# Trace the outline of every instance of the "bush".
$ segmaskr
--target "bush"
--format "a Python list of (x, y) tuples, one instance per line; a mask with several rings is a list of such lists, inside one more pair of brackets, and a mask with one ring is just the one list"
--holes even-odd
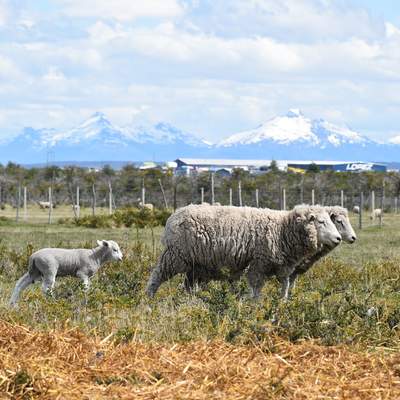
[(89, 215), (91, 216), (86, 216), (79, 218), (75, 220), (75, 224), (78, 226), (89, 228), (111, 228), (112, 226), (112, 219), (110, 216), (104, 215)]
[(169, 217), (171, 215), (171, 211), (163, 209), (164, 210), (157, 209), (153, 211), (146, 208), (142, 208), (140, 209), (131, 207), (117, 210), (113, 216), (114, 223), (118, 226), (123, 226), (130, 227), (134, 225), (138, 228), (161, 226), (165, 226), (166, 221)]

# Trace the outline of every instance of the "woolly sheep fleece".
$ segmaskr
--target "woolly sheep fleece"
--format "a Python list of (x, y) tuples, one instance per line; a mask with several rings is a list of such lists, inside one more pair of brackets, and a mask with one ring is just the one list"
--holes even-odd
[(162, 283), (179, 273), (184, 273), (195, 281), (197, 275), (204, 277), (208, 275), (214, 278), (222, 274), (225, 266), (230, 276), (241, 275), (247, 268), (251, 268), (261, 276), (275, 274), (280, 278), (287, 279), (299, 263), (316, 252), (319, 246), (315, 215), (320, 215), (332, 225), (332, 234), (337, 237), (338, 233), (331, 222), (327, 213), (319, 207), (300, 206), (291, 211), (281, 211), (244, 207), (220, 206), (208, 206), (202, 205), (192, 205), (179, 209), (168, 219), (162, 241), (165, 248), (151, 274), (147, 288), (147, 294), (152, 297)]

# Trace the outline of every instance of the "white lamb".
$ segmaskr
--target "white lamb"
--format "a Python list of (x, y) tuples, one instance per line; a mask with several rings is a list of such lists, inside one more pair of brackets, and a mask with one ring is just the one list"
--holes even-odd
[(56, 277), (63, 276), (74, 276), (80, 278), (83, 282), (86, 291), (90, 285), (90, 279), (99, 269), (104, 264), (111, 261), (121, 261), (123, 256), (118, 244), (111, 240), (109, 241), (103, 240), (97, 241), (98, 247), (91, 249), (72, 249), (46, 248), (39, 250), (31, 255), (29, 259), (28, 272), (21, 277), (17, 282), (10, 300), (10, 305), (14, 307), (17, 303), (21, 292), (30, 285), (38, 281), (42, 280), (42, 289), (45, 294), (51, 293), (54, 286)]

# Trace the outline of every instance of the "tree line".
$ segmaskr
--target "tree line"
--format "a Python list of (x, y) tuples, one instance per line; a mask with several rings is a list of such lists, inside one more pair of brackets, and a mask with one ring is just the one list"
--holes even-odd
[(28, 203), (48, 200), (49, 187), (52, 187), (52, 197), (55, 204), (76, 204), (76, 187), (80, 188), (80, 206), (92, 207), (94, 201), (97, 207), (108, 207), (111, 188), (113, 205), (117, 208), (138, 205), (144, 193), (146, 203), (151, 203), (157, 208), (175, 208), (192, 203), (200, 203), (202, 198), (207, 202), (213, 201), (225, 204), (239, 205), (240, 198), (243, 205), (254, 206), (258, 203), (259, 207), (281, 208), (283, 192), (288, 208), (300, 203), (312, 203), (312, 194), (316, 204), (340, 204), (341, 191), (343, 191), (345, 206), (349, 208), (359, 203), (360, 193), (363, 192), (366, 205), (370, 194), (374, 190), (378, 205), (382, 204), (386, 207), (391, 207), (400, 194), (400, 172), (346, 172), (320, 171), (314, 167), (304, 173), (279, 170), (274, 162), (269, 170), (254, 174), (242, 169), (234, 169), (230, 175), (208, 172), (193, 173), (188, 176), (176, 175), (172, 169), (164, 170), (158, 168), (143, 170), (129, 164), (118, 170), (106, 165), (98, 170), (74, 166), (60, 167), (51, 165), (41, 168), (27, 168), (11, 162), (6, 165), (0, 165), (0, 205), (9, 204), (15, 206), (18, 202), (18, 191), (23, 187), (27, 187)]

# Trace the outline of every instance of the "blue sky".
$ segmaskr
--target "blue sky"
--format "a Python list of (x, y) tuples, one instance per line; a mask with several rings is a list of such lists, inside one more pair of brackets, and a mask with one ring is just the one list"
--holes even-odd
[(400, 1), (344, 0), (101, 0), (0, 0), (0, 137), (18, 134), (24, 126), (53, 127), (61, 130), (71, 128), (96, 111), (102, 111), (117, 125), (152, 123), (163, 120), (204, 138), (216, 140), (245, 129), (250, 129), (278, 114), (286, 113), (289, 108), (300, 108), (306, 116), (326, 119), (334, 123), (345, 124), (373, 138), (384, 140), (400, 134)]

